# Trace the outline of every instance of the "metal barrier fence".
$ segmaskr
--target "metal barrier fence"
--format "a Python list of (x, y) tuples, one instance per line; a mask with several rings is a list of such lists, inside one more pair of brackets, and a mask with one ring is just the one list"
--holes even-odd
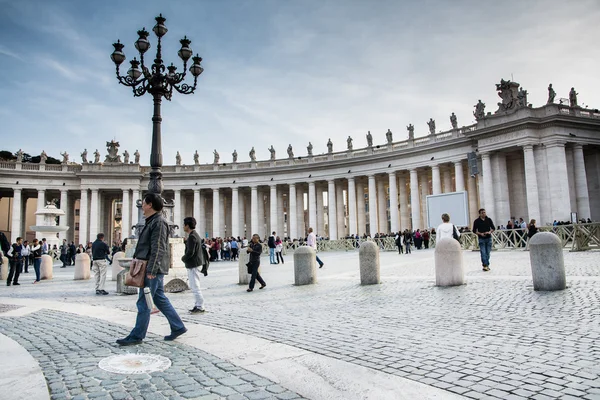
[[(563, 247), (572, 251), (583, 251), (593, 249), (600, 249), (600, 223), (589, 223), (542, 227), (538, 228), (540, 232), (546, 231), (553, 232), (561, 239)], [(377, 243), (382, 251), (398, 251), (394, 237), (361, 239), (317, 240), (317, 251), (350, 251), (357, 250), (362, 242), (368, 240)], [(521, 250), (527, 249), (527, 230), (515, 229), (505, 230), (497, 230), (492, 233), (492, 249)], [(478, 237), (474, 233), (468, 232), (461, 234), (460, 241), (462, 248), (468, 250), (479, 250)], [(292, 243), (284, 242), (282, 251), (284, 255), (295, 250), (299, 246), (305, 245), (305, 242), (296, 241)], [(429, 248), (434, 248), (436, 241), (435, 235), (430, 235)], [(269, 250), (267, 244), (263, 243), (263, 253), (268, 254)]]

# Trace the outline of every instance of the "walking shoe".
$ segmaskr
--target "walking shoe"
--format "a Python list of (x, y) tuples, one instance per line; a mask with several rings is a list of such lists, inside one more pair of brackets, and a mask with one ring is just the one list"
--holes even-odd
[(324, 264), (325, 263), (320, 264), (319, 268), (321, 268), (325, 265)]
[(251, 292), (254, 290), (249, 288), (248, 287), (247, 292)]
[(260, 285), (259, 289), (262, 289), (266, 287), (266, 284), (265, 284), (261, 286)]
[(7, 286), (11, 286), (11, 283), (9, 282), (7, 282)]
[(21, 284), (17, 282), (13, 282), (13, 286), (18, 285), (19, 285)]
[(102, 295), (103, 294), (101, 290), (96, 290), (96, 295)]
[(142, 340), (130, 338), (128, 335), (128, 337), (121, 339), (117, 339), (116, 342), (118, 344), (121, 346), (127, 346), (141, 344), (142, 342)]
[(109, 293), (107, 291), (103, 290), (101, 290), (101, 294), (104, 295), (108, 295)]
[(490, 271), (490, 270), (489, 266), (486, 265), (483, 267), (483, 271)]
[(204, 313), (206, 310), (202, 308), (200, 308), (196, 306), (194, 306), (194, 308), (188, 311), (192, 314), (197, 314)]
[(183, 327), (183, 328), (177, 331), (175, 331), (171, 332), (171, 334), (164, 337), (164, 340), (167, 341), (172, 341), (176, 339), (178, 337), (182, 335), (187, 332), (187, 328)]

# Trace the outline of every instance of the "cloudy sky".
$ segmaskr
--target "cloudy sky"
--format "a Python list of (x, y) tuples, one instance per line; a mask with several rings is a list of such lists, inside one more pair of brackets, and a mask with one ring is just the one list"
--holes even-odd
[[(205, 59), (196, 94), (186, 96), (175, 94), (172, 102), (163, 102), (163, 164), (174, 164), (178, 149), (185, 164), (193, 164), (193, 150), (199, 150), (201, 163), (212, 162), (212, 150), (218, 149), (222, 162), (230, 162), (232, 150), (237, 149), (240, 161), (247, 161), (250, 148), (255, 145), (258, 160), (269, 158), (268, 146), (274, 145), (278, 158), (284, 158), (289, 143), (297, 156), (306, 154), (307, 142), (313, 142), (315, 154), (326, 152), (326, 140), (331, 137), (336, 151), (345, 149), (347, 136), (353, 136), (355, 148), (366, 146), (365, 132), (372, 131), (375, 144), (384, 142), (386, 129), (392, 129), (395, 142), (407, 138), (406, 125), (414, 123), (416, 136), (426, 135), (428, 118), (436, 119), (438, 130), (450, 129), (449, 115), (455, 111), (460, 126), (473, 123), (473, 105), (481, 98), (489, 111), (496, 111), (498, 99), (494, 84), (511, 77), (529, 91), (529, 101), (536, 107), (545, 104), (550, 81), (560, 97), (567, 97), (572, 85), (579, 91), (579, 102), (600, 109), (600, 55), (596, 46), (600, 38), (600, 2), (596, 0), (461, 1), (339, 0), (211, 0), (168, 1), (0, 0), (0, 150), (22, 150), (35, 156), (43, 150), (56, 158), (66, 149), (77, 162), (83, 149), (100, 149), (104, 159), (106, 141), (115, 139), (131, 153), (139, 148), (143, 164), (149, 164), (152, 100), (148, 95), (135, 99), (130, 89), (118, 84), (110, 55), (113, 41), (122, 40), (128, 60), (135, 56), (136, 31), (144, 27), (150, 31), (159, 12), (166, 16), (169, 30), (163, 41), (163, 58), (178, 65), (179, 40), (185, 33), (192, 41), (192, 48)], [(156, 41), (152, 33), (150, 56), (154, 55)]]

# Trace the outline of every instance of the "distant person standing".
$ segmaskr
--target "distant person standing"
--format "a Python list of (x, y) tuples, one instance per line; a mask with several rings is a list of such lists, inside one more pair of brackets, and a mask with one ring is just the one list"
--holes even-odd
[(63, 243), (60, 247), (60, 261), (64, 264), (60, 267), (62, 268), (66, 268), (68, 260), (68, 249), (69, 247), (67, 242), (66, 239), (63, 239)]
[(28, 273), (28, 269), (29, 263), (30, 253), (31, 253), (29, 244), (27, 240), (23, 242), (21, 254), (22, 256), (22, 268), (21, 273)]
[(260, 242), (260, 238), (258, 234), (253, 234), (251, 241), (248, 246), (246, 250), (249, 255), (249, 261), (247, 265), (248, 269), (248, 273), (250, 273), (251, 277), (247, 291), (248, 292), (252, 292), (254, 288), (256, 280), (262, 285), (258, 289), (263, 289), (266, 285), (265, 281), (263, 280), (258, 271), (260, 264), (260, 257), (262, 253), (262, 245)]
[(395, 243), (398, 248), (399, 255), (403, 253), (402, 240), (402, 238), (403, 236), (401, 231), (398, 231), (395, 237)]
[(488, 271), (490, 270), (489, 266), (490, 262), (489, 260), (492, 247), (492, 232), (496, 229), (491, 218), (487, 217), (485, 209), (483, 209), (479, 209), (479, 217), (474, 222), (472, 231), (478, 236), (478, 241), (480, 252), (483, 271)]
[(187, 270), (190, 288), (194, 296), (195, 302), (194, 307), (188, 311), (193, 314), (205, 313), (204, 303), (204, 299), (200, 290), (200, 283), (201, 267), (205, 264), (206, 260), (204, 260), (204, 250), (202, 247), (202, 240), (195, 229), (196, 225), (196, 220), (192, 217), (186, 217), (183, 222), (184, 224), (183, 231), (188, 234), (187, 240), (185, 242), (185, 252), (181, 259), (184, 263)]
[(104, 289), (106, 278), (107, 262), (106, 257), (110, 254), (110, 250), (107, 244), (103, 240), (105, 236), (104, 233), (98, 233), (97, 238), (92, 245), (92, 270), (94, 271), (96, 279), (96, 295), (109, 295)]
[[(315, 251), (316, 253), (317, 249), (317, 245), (316, 236), (314, 232), (312, 227), (309, 227), (308, 230), (307, 242), (307, 246), (312, 247)], [(318, 261), (319, 267), (319, 268), (323, 268), (324, 264), (317, 255), (316, 258), (317, 263)]]
[(405, 248), (405, 253), (407, 254), (412, 254), (411, 247), (413, 240), (412, 233), (407, 229), (404, 230), (403, 236)]
[(33, 240), (33, 245), (31, 249), (32, 255), (34, 260), (33, 265), (36, 277), (35, 281), (33, 283), (35, 284), (40, 282), (40, 270), (43, 252), (42, 245), (37, 238)]
[(7, 286), (11, 286), (11, 280), (13, 285), (19, 285), (18, 280), (21, 271), (22, 265), (22, 243), (23, 239), (21, 237), (17, 237), (16, 242), (12, 244), (6, 255), (9, 259), (10, 268), (7, 280)]
[(436, 242), (444, 238), (454, 238), (458, 240), (460, 234), (458, 230), (454, 224), (450, 223), (450, 218), (449, 214), (445, 213), (441, 216), (442, 220), (442, 224), (440, 224), (436, 230)]
[(276, 244), (276, 233), (274, 230), (271, 235), (268, 239), (268, 246), (269, 250), (270, 264), (276, 264), (277, 262), (275, 254)]
[(278, 236), (277, 235), (275, 243), (276, 245), (275, 251), (277, 260), (277, 264), (279, 264), (279, 260), (281, 259), (281, 263), (284, 264), (284, 261), (282, 253), (283, 247), (283, 243), (280, 237)]

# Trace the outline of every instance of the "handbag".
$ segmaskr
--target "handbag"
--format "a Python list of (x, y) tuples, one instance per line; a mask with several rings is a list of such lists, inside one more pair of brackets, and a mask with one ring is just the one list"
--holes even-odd
[(148, 261), (144, 260), (133, 259), (129, 270), (126, 274), (125, 279), (125, 285), (133, 287), (144, 288), (144, 282), (146, 274), (146, 269)]

